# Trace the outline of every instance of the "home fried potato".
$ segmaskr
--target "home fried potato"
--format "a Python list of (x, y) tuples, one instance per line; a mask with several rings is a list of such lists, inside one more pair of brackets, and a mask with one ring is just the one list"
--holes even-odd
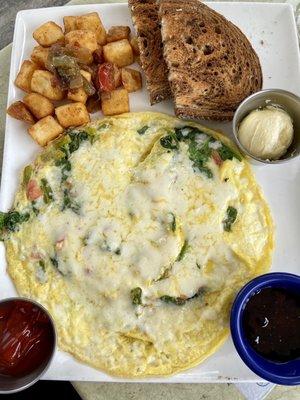
[(97, 49), (98, 46), (95, 32), (93, 32), (89, 30), (75, 30), (66, 34), (65, 37), (66, 44), (72, 45), (73, 46), (82, 48), (86, 48), (93, 52)]
[(117, 89), (110, 92), (105, 92), (101, 93), (101, 101), (102, 111), (104, 115), (108, 116), (115, 115), (123, 113), (128, 112), (130, 111), (129, 106), (129, 99), (128, 92), (126, 89), (120, 88), (121, 89)]
[(67, 104), (60, 106), (55, 109), (55, 113), (60, 124), (65, 128), (72, 126), (79, 126), (85, 124), (90, 121), (90, 117), (85, 105), (80, 102), (73, 103)]
[[(76, 102), (80, 102), (84, 104), (85, 104), (88, 98), (88, 96), (83, 87), (80, 88), (74, 89), (68, 91), (67, 96), (68, 99)], [(88, 71), (82, 70), (80, 70), (81, 75), (89, 82), (91, 82), (91, 75)]]
[(141, 74), (139, 71), (129, 68), (122, 68), (121, 71), (121, 75), (122, 83), (125, 89), (129, 92), (134, 92), (141, 89), (142, 87), (142, 79)]
[(31, 83), (31, 91), (38, 93), (42, 95), (51, 100), (62, 100), (64, 96), (64, 93), (58, 85), (55, 85), (55, 78), (53, 74), (48, 71), (42, 70), (35, 70), (32, 76)]
[(76, 27), (76, 23), (77, 17), (75, 16), (65, 16), (64, 18), (63, 16), (64, 30), (65, 34), (69, 32), (77, 29)]
[(92, 12), (87, 14), (79, 16), (76, 19), (76, 29), (81, 30), (88, 30), (93, 31), (96, 35), (97, 40), (98, 44), (102, 45), (106, 43), (106, 31), (99, 16), (97, 12)]
[(29, 133), (32, 137), (39, 145), (44, 146), (49, 142), (61, 134), (64, 130), (62, 126), (58, 123), (54, 117), (50, 116), (46, 116), (30, 127), (28, 130)]
[(33, 62), (29, 60), (25, 60), (22, 64), (19, 73), (18, 73), (15, 81), (15, 85), (26, 92), (31, 92), (31, 81), (33, 73), (39, 68), (38, 65)]
[(45, 117), (54, 113), (54, 106), (49, 99), (37, 93), (30, 93), (23, 98), (23, 101), (26, 106), (34, 116), (38, 119), (44, 118)]
[(35, 120), (33, 116), (29, 110), (27, 109), (25, 104), (21, 101), (16, 101), (9, 106), (7, 110), (7, 114), (14, 118), (25, 122), (30, 124), (34, 124)]
[(41, 68), (45, 68), (45, 65), (47, 61), (49, 52), (49, 48), (40, 46), (35, 46), (31, 55), (31, 60), (35, 63)]
[(106, 44), (103, 48), (103, 52), (105, 61), (110, 62), (115, 64), (119, 67), (123, 67), (132, 64), (134, 60), (132, 47), (131, 46), (128, 40), (129, 39), (124, 39), (117, 41)]
[(41, 46), (48, 47), (56, 43), (61, 42), (64, 40), (64, 34), (61, 27), (54, 22), (50, 21), (45, 23), (38, 28), (33, 32), (33, 37)]
[(130, 28), (127, 26), (113, 26), (108, 30), (106, 40), (107, 38), (107, 42), (112, 42), (124, 39), (128, 39), (130, 34)]
[[(80, 63), (84, 64), (89, 65), (92, 63), (93, 63), (93, 54), (91, 50), (85, 47), (79, 47), (68, 44), (64, 47), (66, 47), (66, 49), (70, 51), (73, 56), (73, 57), (77, 58)], [(96, 52), (98, 50), (97, 48)]]
[(137, 55), (141, 54), (140, 53), (140, 52), (138, 44), (138, 40), (136, 36), (132, 37), (131, 37), (130, 41), (130, 45), (132, 46), (134, 54)]
[(101, 107), (101, 102), (98, 93), (96, 93), (96, 94), (88, 98), (86, 105), (88, 112), (93, 114), (94, 113), (100, 111)]

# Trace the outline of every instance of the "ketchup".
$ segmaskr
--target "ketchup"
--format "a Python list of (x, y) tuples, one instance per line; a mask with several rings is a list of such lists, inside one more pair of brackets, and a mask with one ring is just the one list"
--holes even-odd
[(54, 333), (51, 321), (45, 312), (37, 306), (25, 300), (12, 300), (0, 304), (0, 374), (13, 377), (25, 376), (30, 373), (50, 358), (53, 347), (54, 339)]

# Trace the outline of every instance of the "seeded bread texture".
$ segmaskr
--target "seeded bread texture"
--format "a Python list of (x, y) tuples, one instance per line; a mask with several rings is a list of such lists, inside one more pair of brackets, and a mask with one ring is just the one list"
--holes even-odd
[(156, 0), (129, 0), (128, 2), (138, 39), (138, 43), (140, 54), (141, 65), (146, 77), (146, 84), (150, 97), (151, 104), (154, 104), (171, 97), (171, 92), (168, 80), (168, 71), (165, 61), (163, 57), (160, 24), (158, 17), (158, 12), (159, 6)]
[(175, 114), (179, 117), (197, 119), (227, 120), (232, 119), (235, 110), (244, 98), (261, 89), (262, 85), (262, 72), (258, 57), (245, 35), (233, 24), (227, 20), (221, 15), (197, 0), (160, 0), (159, 16), (161, 23), (161, 31), (163, 43), (163, 52), (169, 72), (168, 77), (171, 87), (175, 104)]

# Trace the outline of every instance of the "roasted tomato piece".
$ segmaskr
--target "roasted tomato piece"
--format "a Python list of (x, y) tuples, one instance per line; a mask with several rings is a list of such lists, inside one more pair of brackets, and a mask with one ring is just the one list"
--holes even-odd
[(114, 90), (119, 86), (120, 82), (120, 72), (118, 68), (114, 64), (110, 63), (104, 63), (99, 66), (98, 71), (99, 90), (102, 91), (106, 92)]

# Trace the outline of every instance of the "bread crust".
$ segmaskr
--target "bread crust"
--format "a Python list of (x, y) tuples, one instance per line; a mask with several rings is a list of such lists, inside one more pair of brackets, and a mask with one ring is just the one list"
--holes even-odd
[(141, 65), (146, 77), (146, 84), (150, 97), (150, 101), (151, 105), (162, 101), (171, 97), (171, 91), (168, 79), (168, 73), (167, 66), (163, 57), (160, 23), (158, 17), (159, 4), (154, 0), (129, 0), (128, 2), (138, 39), (138, 43), (140, 54)]
[(163, 51), (169, 72), (168, 77), (171, 87), (175, 104), (175, 113), (178, 117), (198, 119), (227, 120), (232, 119), (234, 112), (243, 99), (262, 88), (262, 71), (258, 56), (241, 30), (221, 15), (197, 0), (160, 0), (159, 16), (161, 23), (161, 28), (163, 44)]

